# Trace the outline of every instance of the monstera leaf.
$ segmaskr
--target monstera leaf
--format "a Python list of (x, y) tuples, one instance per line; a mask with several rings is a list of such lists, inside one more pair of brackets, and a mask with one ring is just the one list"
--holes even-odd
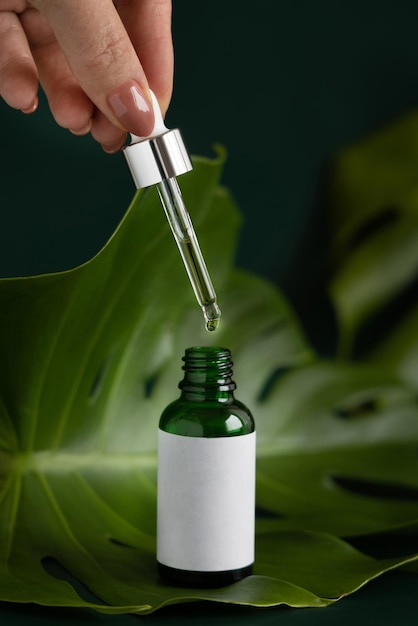
[[(63, 273), (0, 281), (0, 600), (60, 606), (88, 606), (107, 613), (146, 613), (164, 605), (198, 599), (258, 606), (326, 606), (387, 570), (415, 561), (416, 553), (412, 547), (390, 555), (369, 555), (358, 542), (364, 534), (385, 538), (405, 527), (413, 534), (418, 516), (417, 399), (396, 375), (374, 366), (321, 361), (313, 354), (288, 303), (272, 284), (232, 267), (239, 215), (227, 191), (218, 185), (223, 158), (213, 160), (197, 159), (194, 171), (181, 182), (223, 310), (222, 326), (215, 334), (207, 334), (153, 189), (137, 196), (116, 233), (99, 254), (84, 265)], [(222, 589), (202, 590), (169, 587), (157, 579), (155, 565), (156, 433), (160, 410), (175, 397), (184, 348), (204, 343), (219, 343), (232, 349), (239, 396), (255, 413), (258, 428), (257, 541), (255, 575)]]
[[(394, 331), (398, 333), (402, 320), (393, 317), (394, 312), (403, 315), (417, 293), (418, 267), (418, 113), (406, 116), (342, 153), (335, 161), (330, 186), (330, 222), (332, 230), (332, 255), (335, 271), (330, 286), (330, 291), (340, 325), (340, 354), (349, 358), (356, 350), (355, 344), (361, 330), (366, 328), (359, 343), (363, 353), (370, 348), (370, 331), (384, 312), (392, 313), (391, 324), (386, 324), (381, 331), (379, 341)], [(416, 330), (410, 336), (416, 348), (418, 338)]]

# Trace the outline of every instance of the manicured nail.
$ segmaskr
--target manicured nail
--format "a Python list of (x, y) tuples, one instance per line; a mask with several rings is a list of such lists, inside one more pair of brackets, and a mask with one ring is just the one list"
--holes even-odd
[(154, 127), (154, 113), (151, 104), (136, 81), (130, 80), (115, 88), (108, 93), (107, 98), (108, 103), (114, 114), (125, 129), (129, 132), (142, 137), (148, 136), (152, 131)]

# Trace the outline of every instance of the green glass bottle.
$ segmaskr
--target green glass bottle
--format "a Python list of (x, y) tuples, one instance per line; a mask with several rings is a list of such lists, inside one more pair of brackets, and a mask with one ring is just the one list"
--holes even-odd
[(250, 574), (254, 558), (255, 456), (255, 425), (250, 411), (234, 397), (235, 384), (232, 379), (232, 361), (229, 349), (214, 347), (193, 347), (186, 350), (184, 359), (184, 378), (179, 384), (182, 394), (163, 411), (159, 425), (158, 460), (157, 559), (160, 576), (171, 583), (185, 586), (214, 587), (230, 584)]

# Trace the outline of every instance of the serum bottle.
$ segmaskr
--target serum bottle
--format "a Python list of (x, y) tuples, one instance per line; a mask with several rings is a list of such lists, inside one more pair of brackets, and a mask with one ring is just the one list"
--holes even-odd
[(157, 555), (159, 575), (165, 580), (178, 585), (200, 587), (214, 587), (228, 585), (251, 574), (254, 557), (255, 457), (255, 425), (250, 411), (234, 397), (235, 384), (232, 379), (232, 363), (230, 350), (218, 347), (193, 347), (186, 350), (183, 360), (184, 379), (178, 384), (182, 394), (163, 411), (159, 425), (158, 456)]

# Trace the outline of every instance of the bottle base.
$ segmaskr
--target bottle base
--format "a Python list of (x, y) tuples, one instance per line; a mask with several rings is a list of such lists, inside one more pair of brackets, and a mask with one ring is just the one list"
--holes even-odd
[(170, 567), (157, 562), (158, 572), (163, 580), (177, 586), (207, 588), (213, 588), (225, 586), (232, 584), (252, 574), (252, 564), (246, 567), (232, 570), (209, 572), (182, 570)]

